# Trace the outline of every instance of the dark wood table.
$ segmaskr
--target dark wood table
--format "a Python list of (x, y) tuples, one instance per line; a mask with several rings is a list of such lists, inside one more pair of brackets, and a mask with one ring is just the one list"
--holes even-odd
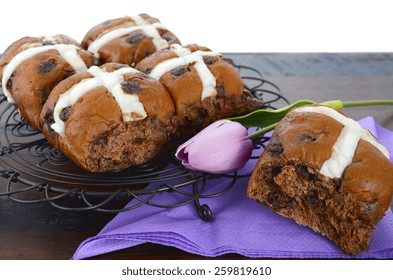
[[(266, 78), (280, 87), (282, 91), (291, 102), (301, 99), (311, 99), (318, 102), (335, 99), (350, 100), (377, 99), (393, 99), (393, 54), (389, 53), (351, 54), (316, 54), (225, 54), (239, 64), (250, 66), (258, 69), (263, 72)], [(89, 211), (78, 212), (58, 210), (47, 203), (23, 204), (12, 201), (6, 196), (0, 196), (0, 259), (69, 259), (83, 240), (96, 234), (116, 215)], [(190, 254), (175, 248), (152, 244), (144, 244), (135, 247), (99, 256), (94, 259), (204, 259), (204, 257)], [(358, 119), (371, 115), (382, 125), (393, 130), (393, 107), (383, 106), (350, 108), (344, 110), (351, 118)], [(218, 258), (233, 259), (245, 258), (235, 254), (228, 254)], [(0, 177), (0, 193), (4, 192), (5, 180)]]

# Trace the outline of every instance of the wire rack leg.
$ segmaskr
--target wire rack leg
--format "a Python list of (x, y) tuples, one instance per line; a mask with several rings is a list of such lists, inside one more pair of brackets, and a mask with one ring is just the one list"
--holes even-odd
[(202, 220), (207, 222), (212, 220), (213, 216), (212, 212), (209, 206), (205, 204), (201, 205), (199, 199), (200, 194), (202, 193), (205, 186), (206, 182), (204, 179), (202, 183), (203, 184), (202, 188), (202, 192), (198, 187), (198, 182), (194, 183), (193, 186), (193, 194), (195, 195), (194, 204), (196, 210), (199, 216)]
[(198, 214), (202, 220), (208, 222), (206, 221), (211, 221), (213, 217), (212, 212), (209, 206), (205, 204), (201, 205), (200, 204), (199, 199), (195, 199), (197, 200), (194, 200), (194, 205), (196, 210)]

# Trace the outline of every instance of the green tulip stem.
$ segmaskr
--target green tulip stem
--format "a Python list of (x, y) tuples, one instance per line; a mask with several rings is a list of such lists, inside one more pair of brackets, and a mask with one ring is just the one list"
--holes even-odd
[(261, 129), (253, 133), (249, 134), (249, 139), (255, 139), (262, 135), (263, 135), (268, 132), (272, 130), (274, 130), (274, 129), (278, 123), (279, 122), (272, 124)]
[(344, 102), (340, 100), (333, 100), (331, 101), (323, 102), (320, 104), (329, 106), (333, 108), (338, 109), (349, 107), (358, 107), (362, 106), (379, 105), (393, 105), (393, 100), (374, 100), (354, 101), (346, 101)]
[[(309, 100), (301, 100), (292, 104), (280, 109), (274, 110), (264, 110), (264, 109), (255, 111), (245, 116), (238, 117), (234, 118), (230, 118), (230, 120), (239, 122), (247, 127), (251, 127), (253, 125), (260, 123), (260, 126), (264, 128), (252, 133), (248, 135), (250, 139), (254, 139), (274, 129), (281, 119), (291, 110), (306, 104), (316, 104), (316, 102)], [(393, 100), (378, 100), (356, 101), (348, 101), (344, 102), (340, 100), (333, 100), (324, 102), (320, 103), (320, 104), (328, 106), (335, 109), (340, 109), (350, 107), (368, 106), (375, 105), (393, 105)]]

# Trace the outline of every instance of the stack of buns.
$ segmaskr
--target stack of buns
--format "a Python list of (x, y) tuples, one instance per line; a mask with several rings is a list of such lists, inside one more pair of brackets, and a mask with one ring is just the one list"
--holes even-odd
[(0, 75), (3, 91), (9, 102), (14, 103), (22, 116), (35, 129), (43, 133), (49, 142), (80, 167), (91, 172), (102, 172), (118, 170), (148, 162), (177, 143), (186, 139), (216, 120), (227, 117), (244, 114), (263, 107), (263, 102), (254, 98), (243, 86), (239, 71), (218, 53), (197, 45), (181, 45), (179, 39), (156, 19), (145, 14), (106, 21), (90, 29), (85, 36), (81, 44), (65, 35), (58, 35), (47, 37), (25, 37), (11, 44), (0, 59)]

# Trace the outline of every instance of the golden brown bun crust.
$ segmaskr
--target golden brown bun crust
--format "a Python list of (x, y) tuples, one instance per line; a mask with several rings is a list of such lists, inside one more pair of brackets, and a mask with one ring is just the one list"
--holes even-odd
[[(98, 87), (88, 92), (72, 106), (65, 124), (65, 138), (61, 137), (49, 127), (53, 122), (53, 113), (56, 102), (61, 94), (83, 79), (93, 77), (88, 73), (80, 73), (61, 82), (53, 90), (42, 111), (41, 118), (43, 132), (50, 142), (57, 147), (69, 158), (78, 165), (87, 170), (94, 172), (103, 172), (122, 169), (130, 166), (144, 163), (150, 160), (162, 151), (170, 140), (170, 136), (175, 128), (171, 122), (174, 112), (173, 104), (169, 95), (161, 83), (141, 73), (124, 74), (124, 81), (129, 82), (137, 82), (142, 90), (137, 94), (147, 113), (147, 117), (143, 120), (127, 122), (123, 122), (121, 111), (117, 102), (104, 86)], [(102, 66), (110, 72), (126, 65), (121, 65), (110, 64)]]
[[(100, 36), (105, 33), (110, 31), (116, 29), (125, 24), (130, 24), (130, 26), (136, 25), (136, 23), (129, 17), (121, 17), (123, 18), (119, 18), (107, 20), (91, 28), (86, 34), (83, 40), (82, 41), (82, 47), (86, 49), (87, 49), (90, 44)], [(141, 15), (145, 21), (146, 20), (148, 23), (152, 24), (159, 21), (158, 19), (151, 17), (146, 14), (141, 14)]]
[(316, 231), (325, 235), (339, 245), (343, 251), (349, 254), (357, 254), (367, 249), (371, 234), (388, 209), (393, 195), (393, 164), (376, 147), (364, 140), (360, 140), (351, 164), (345, 169), (342, 178), (329, 178), (319, 173), (324, 161), (330, 158), (333, 146), (341, 132), (343, 125), (332, 118), (321, 114), (290, 112), (277, 126), (268, 145), (259, 160), (251, 176), (248, 188), (248, 196), (264, 204), (281, 215), (292, 218), (297, 222), (310, 227)]
[[(44, 52), (37, 54), (21, 63), (14, 71), (8, 84), (2, 86), (7, 86), (21, 114), (31, 125), (35, 130), (40, 130), (39, 116), (41, 112), (42, 107), (54, 86), (66, 78), (76, 73), (70, 64), (61, 56), (57, 50), (49, 50)], [(47, 42), (42, 38), (24, 37), (11, 45), (0, 60), (0, 69), (1, 77), (4, 68), (16, 55), (24, 50), (33, 46), (40, 46), (48, 44), (53, 44), (53, 42)], [(92, 54), (80, 48), (78, 52), (88, 68), (93, 65), (95, 60)], [(57, 35), (57, 43), (71, 44), (79, 46), (77, 42), (69, 37), (64, 35)]]
[[(155, 52), (156, 48), (151, 38), (142, 31), (138, 30), (112, 40), (103, 46), (99, 51), (100, 59), (99, 57), (100, 63), (115, 62), (134, 66), (144, 58)], [(85, 36), (82, 42), (82, 46), (84, 49), (88, 49), (89, 45), (95, 40), (107, 32), (111, 31), (125, 25), (132, 26), (136, 25), (133, 19), (129, 17), (119, 18), (105, 21), (90, 29)], [(170, 44), (176, 43), (180, 44), (179, 40), (170, 30), (158, 28), (158, 31), (162, 38), (166, 40)], [(155, 23), (160, 21), (146, 14), (141, 14), (140, 16), (149, 23)]]
[[(26, 36), (16, 41), (9, 46), (4, 52), (0, 58), (0, 80), (1, 82), (3, 72), (3, 68), (7, 65), (14, 56), (26, 49), (31, 47), (33, 45), (38, 45), (36, 46), (53, 44), (54, 43), (44, 39), (44, 37), (32, 37)], [(71, 44), (76, 46), (81, 47), (81, 46), (77, 41), (70, 37), (62, 34), (56, 35), (58, 43)]]
[[(201, 80), (195, 68), (192, 64), (186, 65), (177, 68), (162, 75), (160, 80), (165, 86), (171, 95), (175, 105), (176, 113), (179, 117), (181, 124), (182, 132), (189, 136), (194, 134), (216, 120), (236, 115), (241, 115), (263, 107), (263, 103), (253, 98), (250, 93), (244, 90), (241, 77), (237, 69), (218, 55), (216, 56), (204, 56), (205, 63), (216, 79), (216, 87), (217, 95), (213, 97), (208, 97), (201, 101), (201, 95), (203, 88)], [(171, 50), (161, 50), (142, 60), (136, 67), (140, 71), (148, 73), (157, 65), (166, 60), (177, 57), (176, 53)], [(210, 49), (193, 44), (184, 46), (194, 52), (198, 50), (205, 51), (210, 51)]]

